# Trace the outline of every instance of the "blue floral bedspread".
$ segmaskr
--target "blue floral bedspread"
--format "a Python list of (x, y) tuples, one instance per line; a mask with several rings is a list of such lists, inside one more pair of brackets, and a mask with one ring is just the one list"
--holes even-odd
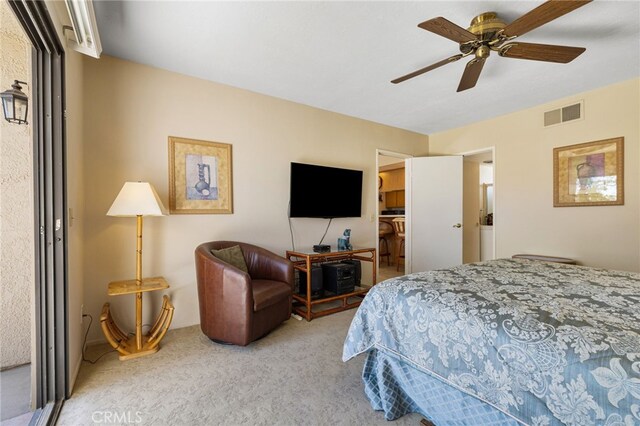
[(454, 387), (476, 397), (525, 424), (540, 426), (561, 424), (623, 426), (640, 425), (640, 274), (525, 260), (503, 259), (414, 274), (382, 282), (371, 289), (356, 313), (344, 344), (343, 362), (372, 349), (391, 354)]

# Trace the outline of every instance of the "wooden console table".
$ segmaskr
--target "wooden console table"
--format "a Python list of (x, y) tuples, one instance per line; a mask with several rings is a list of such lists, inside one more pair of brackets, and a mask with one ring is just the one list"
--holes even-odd
[[(377, 260), (375, 248), (363, 248), (346, 251), (334, 251), (323, 253), (292, 251), (286, 251), (286, 258), (292, 261), (296, 270), (306, 272), (306, 283), (300, 282), (301, 286), (306, 285), (307, 289), (306, 294), (293, 293), (294, 300), (292, 310), (309, 321), (315, 318), (350, 309), (359, 306), (362, 300), (371, 287), (376, 284), (376, 272)], [(325, 297), (313, 298), (311, 292), (311, 282), (312, 276), (310, 272), (313, 264), (342, 261), (343, 260), (358, 260), (372, 263), (372, 285), (357, 285), (353, 292), (336, 295), (329, 295)], [(313, 307), (333, 301), (340, 301), (341, 305), (315, 311), (311, 311)], [(356, 301), (350, 302), (349, 298), (356, 298)]]

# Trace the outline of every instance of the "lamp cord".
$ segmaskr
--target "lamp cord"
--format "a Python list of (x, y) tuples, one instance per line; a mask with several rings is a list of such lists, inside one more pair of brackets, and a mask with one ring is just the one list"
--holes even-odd
[(117, 351), (114, 349), (110, 350), (102, 354), (97, 358), (93, 361), (85, 357), (85, 353), (87, 337), (91, 326), (93, 321), (93, 317), (89, 314), (83, 314), (83, 317), (89, 317), (90, 321), (86, 331), (84, 337), (82, 348), (82, 360), (91, 364), (95, 364), (103, 357), (108, 354)]
[(324, 239), (325, 238), (331, 224), (333, 218), (330, 218), (327, 227), (323, 236), (318, 245), (321, 245)]
[[(102, 354), (97, 358), (93, 361), (85, 357), (85, 353), (87, 336), (93, 321), (92, 315), (88, 314), (83, 314), (83, 317), (89, 317), (90, 321), (84, 336), (82, 350), (82, 360), (91, 364), (94, 364), (103, 357), (108, 354), (117, 351), (114, 349), (110, 350)], [(144, 324), (143, 327), (150, 327), (152, 324)], [(128, 335), (135, 335), (135, 333), (128, 333)]]

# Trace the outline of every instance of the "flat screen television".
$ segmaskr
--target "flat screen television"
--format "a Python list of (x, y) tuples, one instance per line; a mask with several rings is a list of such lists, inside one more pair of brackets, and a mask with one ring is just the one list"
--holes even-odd
[(324, 218), (361, 217), (362, 185), (363, 171), (291, 162), (290, 182), (290, 217)]

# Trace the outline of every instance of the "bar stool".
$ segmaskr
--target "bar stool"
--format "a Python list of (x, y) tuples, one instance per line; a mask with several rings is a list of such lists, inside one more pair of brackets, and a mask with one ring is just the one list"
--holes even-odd
[(391, 255), (386, 237), (394, 233), (393, 226), (389, 223), (385, 221), (379, 221), (379, 253), (380, 263), (382, 262), (382, 258), (386, 257), (387, 261), (387, 266), (391, 265), (390, 264), (390, 259)]
[(396, 270), (399, 271), (400, 263), (401, 258), (404, 264), (405, 255), (402, 254), (405, 243), (405, 221), (404, 217), (397, 217), (392, 220), (396, 238), (396, 249), (397, 253), (396, 257), (397, 261), (397, 266)]

